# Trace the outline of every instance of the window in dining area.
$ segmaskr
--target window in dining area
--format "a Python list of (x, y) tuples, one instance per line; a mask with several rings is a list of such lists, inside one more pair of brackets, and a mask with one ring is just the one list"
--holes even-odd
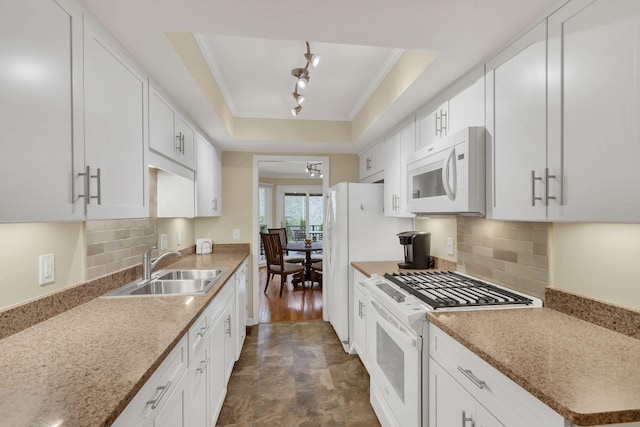
[(324, 213), (322, 192), (317, 190), (308, 189), (305, 191), (291, 191), (291, 189), (286, 189), (289, 191), (282, 191), (282, 225), (286, 228), (289, 241), (302, 241), (308, 238), (314, 241), (321, 241), (323, 229), (323, 213)]

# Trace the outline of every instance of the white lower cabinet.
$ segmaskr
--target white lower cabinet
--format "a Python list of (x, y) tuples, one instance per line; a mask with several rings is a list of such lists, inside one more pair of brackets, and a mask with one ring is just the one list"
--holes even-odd
[(428, 364), (429, 396), (429, 426), (434, 427), (464, 426), (489, 427), (495, 426), (536, 427), (565, 427), (564, 418), (437, 327), (430, 323), (429, 328), (429, 360)]
[(245, 260), (241, 265), (235, 274), (236, 290), (236, 294), (235, 299), (236, 305), (235, 309), (236, 329), (235, 345), (236, 349), (235, 360), (238, 360), (246, 337), (246, 329), (248, 318), (247, 291), (247, 282), (248, 260)]
[[(429, 404), (429, 427), (469, 426), (482, 427), (499, 427), (505, 425), (499, 421), (481, 405), (434, 360), (429, 359), (429, 392), (433, 397)], [(513, 424), (505, 424), (510, 426)]]
[(185, 416), (187, 412), (185, 395), (187, 379), (188, 353), (188, 339), (185, 335), (132, 400), (116, 420), (113, 425), (117, 427), (146, 426), (186, 426)]
[(246, 279), (246, 259), (235, 275), (231, 277), (169, 355), (116, 420), (113, 425), (117, 427), (145, 426), (190, 427), (210, 427), (215, 425), (226, 395), (228, 382), (236, 360), (237, 342), (236, 296), (237, 282), (243, 271)]
[(354, 305), (353, 309), (354, 317), (354, 329), (353, 346), (365, 367), (367, 367), (367, 313), (369, 302), (369, 298), (368, 293), (363, 283), (366, 278), (362, 273), (354, 270), (354, 296), (353, 301)]

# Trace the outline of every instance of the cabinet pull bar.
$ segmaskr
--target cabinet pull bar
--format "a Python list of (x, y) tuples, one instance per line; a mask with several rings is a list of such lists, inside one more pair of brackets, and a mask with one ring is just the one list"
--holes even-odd
[(479, 388), (483, 390), (486, 386), (486, 382), (477, 378), (472, 372), (470, 369), (466, 369), (466, 370), (459, 366), (458, 365), (457, 369)]
[(90, 202), (90, 166), (86, 166), (85, 168), (85, 172), (78, 173), (78, 176), (82, 176), (83, 177), (84, 187), (84, 194), (82, 194), (78, 195), (78, 198), (84, 198), (85, 205), (88, 205)]
[(231, 315), (228, 315), (226, 321), (228, 325), (228, 330), (227, 328), (226, 333), (230, 338), (231, 336)]
[(172, 383), (171, 379), (164, 386), (160, 386), (156, 389), (160, 391), (160, 393), (156, 399), (148, 401), (147, 400), (147, 405), (152, 404), (151, 409), (155, 409), (159, 404), (162, 399), (168, 390)]
[(98, 205), (101, 205), (101, 169), (99, 168), (98, 167), (95, 175), (90, 175), (90, 178), (96, 178), (97, 182), (97, 195), (95, 196), (90, 196), (90, 199), (97, 199)]
[(366, 170), (372, 169), (371, 168), (371, 160), (370, 158), (366, 158)]
[(445, 112), (441, 112), (441, 134), (444, 132), (445, 135), (447, 135), (447, 131), (448, 127), (446, 122), (447, 118), (447, 113)]
[(549, 172), (549, 168), (545, 168), (545, 198), (548, 206), (549, 200), (556, 200), (556, 196), (550, 196), (549, 193), (549, 179), (552, 178), (556, 178), (556, 175), (550, 175)]
[(202, 373), (204, 372), (208, 364), (209, 360), (210, 359), (206, 359), (202, 361), (201, 362), (200, 367), (196, 368), (196, 371)]
[(441, 119), (441, 117), (436, 111), (435, 120), (435, 136), (438, 136), (441, 131), (441, 128), (438, 127), (438, 119), (442, 120)]
[(181, 150), (181, 137), (182, 133), (179, 133), (176, 137), (177, 140), (175, 148), (177, 152), (180, 152)]
[(204, 336), (206, 332), (209, 328), (209, 326), (205, 326), (207, 327), (201, 327), (200, 330), (196, 335), (199, 336), (204, 337)]
[(472, 417), (468, 417), (467, 418), (466, 413), (463, 409), (462, 414), (462, 427), (466, 427), (466, 422), (469, 421), (471, 422), (471, 427), (475, 427), (475, 423)]
[(535, 194), (535, 181), (540, 180), (538, 181), (542, 181), (542, 177), (537, 177), (535, 176), (535, 172), (533, 169), (531, 172), (531, 178), (532, 202), (532, 206), (536, 207), (535, 206), (535, 202), (538, 201), (543, 201), (542, 197), (536, 197)]

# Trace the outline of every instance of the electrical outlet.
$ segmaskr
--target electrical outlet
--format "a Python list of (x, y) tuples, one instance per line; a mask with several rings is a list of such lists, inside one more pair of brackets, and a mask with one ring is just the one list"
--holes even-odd
[(162, 251), (167, 250), (168, 242), (168, 235), (166, 234), (162, 234), (160, 237), (160, 250)]
[(55, 258), (54, 254), (47, 254), (45, 255), (39, 255), (39, 285), (43, 285), (55, 282)]
[(452, 237), (448, 237), (446, 241), (447, 245), (447, 254), (450, 255), (454, 255), (454, 238)]
[(177, 231), (176, 236), (176, 242), (177, 246), (181, 246), (182, 242), (181, 237), (181, 232), (179, 231)]
[(233, 229), (233, 240), (239, 240), (240, 238), (240, 230), (238, 229)]

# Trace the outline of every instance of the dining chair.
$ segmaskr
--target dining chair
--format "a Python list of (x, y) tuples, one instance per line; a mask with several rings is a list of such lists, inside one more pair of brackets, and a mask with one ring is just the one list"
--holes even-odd
[(306, 260), (303, 256), (289, 255), (288, 250), (285, 249), (288, 243), (288, 239), (287, 234), (285, 228), (268, 228), (268, 233), (277, 233), (280, 237), (281, 245), (283, 249), (284, 262), (295, 263), (302, 263)]
[(260, 233), (261, 239), (263, 243), (266, 257), (267, 267), (267, 278), (264, 293), (266, 293), (271, 278), (276, 274), (280, 275), (281, 284), (280, 293), (280, 297), (289, 275), (294, 275), (293, 281), (295, 286), (298, 282), (302, 283), (304, 291), (304, 283), (302, 278), (304, 277), (304, 266), (300, 264), (289, 263), (284, 261), (282, 247), (279, 234), (274, 233)]
[(322, 262), (316, 262), (311, 265), (311, 287), (312, 289), (314, 283), (318, 283), (320, 288), (322, 288)]

